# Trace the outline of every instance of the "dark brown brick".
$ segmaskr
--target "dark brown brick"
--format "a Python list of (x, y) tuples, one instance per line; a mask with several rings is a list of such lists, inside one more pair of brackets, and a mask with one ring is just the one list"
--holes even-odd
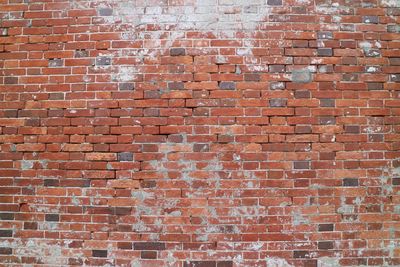
[(376, 82), (372, 83), (370, 82), (366, 84), (368, 85), (367, 86), (368, 90), (383, 90), (384, 86), (384, 84), (382, 83), (374, 83)]
[(276, 72), (280, 73), (285, 72), (285, 65), (269, 65), (269, 72)]
[(38, 227), (38, 226), (37, 222), (24, 222), (24, 229), (36, 230)]
[(310, 162), (308, 161), (295, 161), (294, 164), (294, 169), (310, 169)]
[(318, 249), (322, 250), (326, 250), (333, 249), (334, 246), (333, 241), (320, 241), (322, 242), (318, 242)]
[(18, 84), (18, 77), (14, 77), (10, 76), (8, 77), (4, 77), (4, 84)]
[(343, 181), (343, 186), (358, 186), (359, 184), (358, 179), (356, 178), (344, 178)]
[(184, 262), (184, 267), (217, 267), (216, 262), (217, 261), (191, 261), (188, 263), (189, 262)]
[(134, 250), (166, 250), (165, 243), (157, 242), (134, 242), (133, 244)]
[(107, 250), (92, 250), (92, 256), (94, 257), (107, 258)]
[(217, 267), (233, 267), (233, 261), (217, 261)]
[(185, 48), (174, 48), (170, 49), (170, 55), (173, 56), (184, 56), (186, 55), (186, 51)]
[(0, 213), (0, 220), (14, 220), (14, 213)]
[(128, 250), (132, 249), (133, 246), (132, 242), (118, 242), (117, 245), (118, 249), (124, 249)]
[(312, 130), (311, 126), (307, 125), (297, 125), (295, 128), (295, 133), (303, 134), (307, 134), (312, 132)]
[(333, 56), (333, 52), (332, 48), (318, 48), (317, 51), (317, 55), (320, 56)]
[(118, 161), (132, 161), (133, 159), (133, 153), (131, 152), (119, 152), (117, 158), (118, 156)]
[(295, 93), (295, 98), (302, 99), (307, 99), (311, 97), (311, 95), (310, 91), (302, 90), (296, 90)]
[(123, 91), (127, 91), (134, 90), (135, 86), (134, 88), (134, 83), (120, 83), (119, 86), (119, 90)]
[(318, 231), (321, 232), (329, 231), (333, 231), (334, 227), (334, 225), (330, 223), (331, 224), (319, 224), (318, 227)]
[(156, 259), (157, 257), (157, 252), (155, 251), (141, 251), (141, 258), (144, 259)]
[(12, 248), (6, 247), (0, 247), (0, 254), (3, 255), (11, 255), (12, 253)]
[(0, 230), (0, 237), (12, 237), (13, 235), (13, 231), (11, 230)]
[(257, 81), (257, 82), (261, 80), (261, 78), (260, 74), (246, 73), (248, 74), (244, 74), (244, 80), (247, 81)]
[(59, 221), (59, 215), (57, 214), (46, 214), (45, 216), (45, 220), (48, 221)]
[(296, 258), (308, 258), (310, 257), (310, 253), (307, 251), (294, 251), (293, 253), (293, 257)]
[(336, 118), (334, 117), (320, 117), (319, 119), (319, 123), (322, 125), (332, 125), (336, 124)]
[(345, 128), (345, 133), (359, 134), (360, 132), (360, 126), (356, 125), (346, 125)]

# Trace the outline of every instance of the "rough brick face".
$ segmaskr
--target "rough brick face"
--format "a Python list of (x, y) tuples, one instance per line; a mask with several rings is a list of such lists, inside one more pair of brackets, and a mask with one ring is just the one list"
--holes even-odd
[(356, 1), (262, 0), (145, 0), (1, 0), (0, 8), (0, 266), (145, 266), (208, 267), (269, 266), (400, 266), (400, 4), (398, 0)]

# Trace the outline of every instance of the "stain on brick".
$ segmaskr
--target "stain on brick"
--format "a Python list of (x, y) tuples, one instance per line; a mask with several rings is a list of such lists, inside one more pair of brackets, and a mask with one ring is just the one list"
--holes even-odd
[(63, 65), (63, 60), (60, 58), (53, 58), (55, 59), (50, 59), (49, 61), (49, 65), (47, 66), (52, 67), (62, 67)]

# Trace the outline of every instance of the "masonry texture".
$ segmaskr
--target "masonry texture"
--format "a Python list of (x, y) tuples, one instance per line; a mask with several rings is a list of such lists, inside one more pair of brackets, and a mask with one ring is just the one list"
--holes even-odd
[(179, 267), (296, 266), (400, 266), (400, 0), (66, 0), (0, 0), (0, 266), (175, 266)]

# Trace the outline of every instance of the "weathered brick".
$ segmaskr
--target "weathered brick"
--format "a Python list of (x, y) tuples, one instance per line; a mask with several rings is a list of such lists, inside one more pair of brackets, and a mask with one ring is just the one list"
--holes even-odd
[(133, 153), (131, 152), (119, 152), (117, 158), (118, 156), (118, 161), (132, 161), (133, 159)]
[(120, 89), (118, 90), (125, 91), (134, 90), (135, 86), (134, 88), (134, 83), (120, 83), (118, 87)]
[(268, 5), (273, 6), (277, 6), (282, 5), (282, 0), (268, 0), (267, 3)]
[(219, 84), (219, 88), (223, 90), (235, 90), (236, 86), (234, 82), (220, 82)]
[(113, 9), (111, 8), (100, 8), (98, 11), (99, 15), (102, 16), (112, 16), (113, 14)]
[(270, 107), (283, 107), (287, 105), (287, 99), (277, 98), (279, 99), (270, 99), (269, 102)]
[(96, 58), (96, 65), (99, 66), (104, 66), (111, 65), (112, 60), (111, 57), (100, 56)]
[(378, 24), (379, 22), (379, 17), (377, 16), (363, 16), (362, 19), (363, 23), (367, 23)]

